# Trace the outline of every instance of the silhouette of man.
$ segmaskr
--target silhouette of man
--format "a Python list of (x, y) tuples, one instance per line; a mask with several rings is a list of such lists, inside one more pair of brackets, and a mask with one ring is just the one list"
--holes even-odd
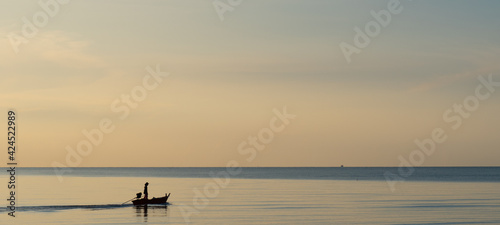
[(143, 198), (147, 200), (148, 198), (148, 187), (149, 183), (147, 181), (145, 184), (144, 191), (144, 195), (146, 196)]

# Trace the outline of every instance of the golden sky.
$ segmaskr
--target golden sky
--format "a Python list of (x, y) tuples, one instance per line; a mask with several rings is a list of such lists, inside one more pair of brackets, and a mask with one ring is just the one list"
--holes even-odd
[[(114, 127), (88, 155), (82, 156), (78, 166), (193, 166), (225, 166), (228, 161), (235, 160), (247, 166), (399, 166), (399, 155), (407, 158), (417, 147), (413, 140), (430, 138), (434, 128), (443, 128), (448, 140), (436, 146), (436, 151), (425, 159), (424, 166), (500, 166), (499, 138), (500, 88), (477, 106), (456, 130), (451, 127), (456, 123), (444, 120), (443, 114), (475, 93), (479, 76), (500, 82), (500, 31), (498, 27), (500, 3), (493, 1), (401, 1), (401, 13), (392, 15), (390, 24), (382, 28), (379, 34), (348, 63), (339, 47), (342, 42), (353, 44), (356, 26), (362, 28), (370, 21), (376, 21), (370, 12), (388, 9), (387, 1), (246, 1), (225, 13), (222, 22), (210, 1), (73, 1), (60, 7), (42, 28), (14, 51), (9, 34), (23, 35), (24, 17), (30, 20), (43, 9), (36, 1), (10, 1), (0, 3), (0, 103), (5, 119), (8, 109), (14, 108), (18, 114), (18, 159), (21, 166), (52, 166), (54, 162), (66, 164), (67, 146), (77, 148), (78, 143), (88, 138), (81, 131), (99, 128), (100, 120), (109, 119)], [(274, 109), (282, 111), (284, 107), (295, 116), (250, 162), (238, 149), (241, 143), (260, 133), (276, 115)], [(157, 69), (169, 74), (135, 106), (124, 119), (121, 111), (113, 110), (113, 104), (124, 95), (129, 95), (148, 78), (148, 85), (156, 82), (146, 68)]]

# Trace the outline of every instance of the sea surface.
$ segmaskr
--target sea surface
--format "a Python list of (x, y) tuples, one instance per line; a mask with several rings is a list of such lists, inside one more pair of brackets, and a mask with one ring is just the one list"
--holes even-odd
[[(9, 177), (5, 167), (0, 174), (0, 193), (4, 198), (0, 213), (0, 224), (191, 224), (403, 224), (500, 224), (500, 167), (423, 167), (410, 169), (406, 168), (361, 167), (327, 168), (245, 168), (211, 168), (72, 168), (58, 178), (53, 168), (17, 168), (16, 179), (16, 218), (8, 216), (9, 192), (7, 185)], [(136, 207), (127, 201), (143, 190), (145, 182), (149, 182), (149, 197), (160, 197), (170, 192), (169, 204)]]

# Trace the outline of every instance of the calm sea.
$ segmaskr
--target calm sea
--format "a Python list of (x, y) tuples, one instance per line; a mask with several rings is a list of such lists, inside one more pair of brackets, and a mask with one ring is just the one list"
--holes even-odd
[[(395, 168), (359, 168), (346, 167), (342, 168), (241, 168), (241, 172), (222, 168), (74, 168), (58, 179), (52, 168), (18, 168), (16, 182), (17, 193), (15, 218), (8, 216), (9, 193), (7, 189), (8, 177), (5, 167), (0, 175), (2, 202), (0, 224), (187, 224), (398, 224), (500, 224), (500, 167), (428, 167), (416, 168), (409, 176), (408, 171)], [(135, 207), (130, 203), (121, 204), (134, 197), (136, 193), (142, 192), (145, 182), (149, 182), (149, 195), (159, 197), (171, 192), (169, 204), (144, 207)], [(387, 171), (404, 180), (394, 180), (388, 183), (385, 177)]]

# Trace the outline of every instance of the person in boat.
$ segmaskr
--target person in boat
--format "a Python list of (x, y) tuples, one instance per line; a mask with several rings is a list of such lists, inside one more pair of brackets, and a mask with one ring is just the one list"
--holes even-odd
[(144, 188), (144, 196), (145, 194), (144, 199), (146, 199), (147, 201), (148, 197), (148, 187), (149, 183), (147, 182), (146, 181)]

